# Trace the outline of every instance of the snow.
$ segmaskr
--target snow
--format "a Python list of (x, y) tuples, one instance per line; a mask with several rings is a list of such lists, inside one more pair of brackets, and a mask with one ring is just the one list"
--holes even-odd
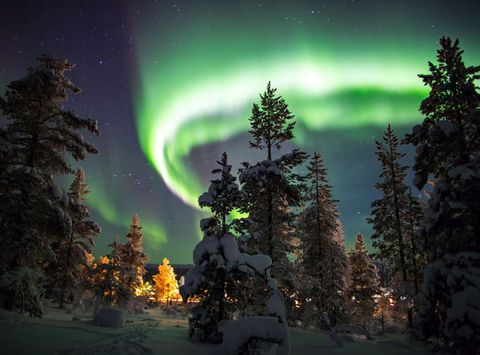
[(180, 289), (180, 293), (185, 302), (191, 294), (192, 295), (197, 288), (199, 284), (205, 281), (205, 277), (202, 274), (203, 269), (200, 265), (196, 265), (190, 270), (184, 278), (184, 283)]
[[(126, 314), (125, 324), (123, 328), (115, 328), (99, 327), (88, 324), (91, 315), (76, 312), (68, 314), (58, 309), (48, 309), (43, 319), (26, 317), (10, 312), (4, 311), (0, 313), (0, 334), (2, 334), (2, 354), (48, 354), (59, 353), (92, 354), (122, 353), (149, 354), (201, 355), (226, 354), (220, 351), (223, 345), (217, 345), (194, 342), (187, 337), (188, 325), (185, 318), (173, 318), (168, 316), (159, 308), (145, 310), (147, 314), (139, 315)], [(337, 355), (364, 354), (413, 355), (430, 354), (429, 349), (424, 348), (422, 344), (411, 342), (399, 335), (377, 337), (370, 341), (359, 340), (347, 342), (341, 347), (331, 342), (327, 334), (321, 331), (290, 328), (291, 355)], [(72, 321), (73, 317), (81, 320)]]
[(240, 252), (238, 246), (238, 245), (234, 237), (228, 234), (224, 234), (220, 239), (220, 243), (223, 249), (223, 253), (225, 257), (231, 264), (232, 265), (237, 262), (240, 256)]
[(247, 270), (252, 271), (256, 271), (260, 275), (261, 275), (269, 280), (270, 278), (270, 270), (272, 263), (271, 257), (264, 255), (250, 255), (245, 253), (241, 253), (239, 257), (239, 263), (248, 266)]
[(435, 121), (435, 126), (439, 129), (448, 137), (459, 130), (459, 125), (453, 122), (449, 121), (437, 121), (436, 123)]
[(275, 288), (272, 292), (269, 298), (267, 299), (266, 304), (268, 310), (270, 314), (277, 316), (280, 320), (285, 321), (286, 317), (286, 312), (284, 299), (282, 294), (279, 290)]
[(420, 337), (429, 337), (429, 329), (430, 313), (435, 310), (437, 302), (447, 305), (443, 310), (445, 318), (440, 330), (441, 335), (447, 339), (449, 347), (462, 351), (463, 346), (480, 338), (480, 284), (478, 280), (478, 270), (480, 263), (480, 254), (472, 252), (463, 252), (456, 254), (448, 254), (442, 259), (431, 264), (425, 269), (424, 280), (422, 287), (423, 291), (416, 299), (418, 311), (415, 321), (417, 325), (417, 332)]
[(450, 178), (459, 178), (462, 180), (466, 180), (470, 179), (475, 176), (475, 172), (471, 169), (466, 166), (462, 165), (461, 166), (457, 166), (453, 168), (448, 171), (448, 174)]
[(257, 180), (262, 182), (266, 180), (267, 176), (272, 175), (282, 176), (282, 174), (276, 162), (269, 160), (264, 160), (252, 166), (248, 165), (244, 171), (240, 175), (239, 179), (241, 183), (243, 183), (248, 180), (252, 179), (253, 181)]
[[(258, 340), (264, 343), (277, 344), (276, 355), (285, 355), (290, 354), (289, 330), (286, 323), (279, 323), (276, 318), (271, 317), (255, 316), (233, 321), (223, 321), (219, 326), (220, 330), (223, 334), (223, 342), (215, 352), (219, 354), (238, 354), (247, 343), (252, 340)], [(265, 346), (270, 344), (261, 344)]]
[(110, 307), (102, 309), (97, 313), (91, 323), (98, 326), (110, 327), (115, 328), (123, 327), (124, 323), (124, 313), (121, 309)]
[(201, 241), (200, 241), (194, 249), (193, 254), (193, 259), (194, 265), (199, 265), (201, 261), (204, 257), (205, 255), (216, 254), (218, 253), (219, 243), (219, 242), (215, 237), (211, 236), (207, 236)]

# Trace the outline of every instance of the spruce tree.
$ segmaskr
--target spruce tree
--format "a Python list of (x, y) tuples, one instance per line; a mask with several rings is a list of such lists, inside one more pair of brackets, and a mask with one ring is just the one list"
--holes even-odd
[(351, 283), (348, 294), (352, 309), (352, 316), (358, 321), (367, 326), (373, 316), (375, 307), (374, 296), (379, 293), (379, 280), (377, 268), (366, 250), (363, 236), (359, 233), (356, 237), (355, 248), (349, 252), (349, 262), (351, 269)]
[[(66, 60), (43, 56), (36, 67), (29, 68), (27, 76), (8, 85), (5, 96), (0, 99), (0, 109), (6, 120), (6, 125), (0, 129), (0, 232), (2, 236), (2, 252), (0, 258), (0, 273), (4, 276), (0, 282), (0, 303), (6, 308), (18, 308), (36, 315), (41, 315), (41, 303), (43, 291), (44, 266), (56, 260), (51, 246), (62, 242), (71, 234), (72, 222), (68, 212), (68, 195), (57, 187), (54, 181), (54, 177), (74, 172), (67, 159), (84, 160), (87, 153), (97, 153), (96, 149), (82, 137), (79, 131), (85, 129), (98, 135), (97, 125), (95, 121), (80, 117), (72, 111), (64, 109), (69, 93), (79, 93), (79, 88), (72, 84), (66, 75), (74, 66)], [(20, 298), (17, 292), (17, 286), (22, 284), (25, 291)], [(21, 298), (25, 299), (19, 304)]]
[[(202, 311), (214, 312), (209, 315), (209, 320), (199, 318), (191, 324), (191, 330), (201, 331), (200, 337), (202, 341), (218, 341), (217, 322), (232, 318), (234, 309), (240, 310), (246, 298), (241, 297), (238, 286), (242, 283), (244, 287), (243, 291), (249, 289), (246, 275), (234, 271), (229, 273), (222, 265), (215, 265), (215, 260), (208, 260), (209, 266), (207, 266), (205, 275), (211, 284), (205, 291), (208, 295), (200, 297)], [(211, 180), (208, 191), (202, 194), (198, 199), (200, 207), (209, 207), (212, 213), (212, 217), (202, 220), (200, 226), (204, 236), (203, 240), (210, 240), (216, 243), (224, 236), (231, 238), (230, 229), (237, 221), (228, 221), (229, 214), (241, 206), (242, 195), (236, 182), (236, 178), (231, 174), (231, 167), (228, 163), (228, 155), (224, 152), (218, 162), (219, 168), (212, 170), (212, 174), (220, 174), (219, 178)], [(199, 317), (204, 317), (205, 313), (198, 313)]]
[(328, 184), (327, 171), (319, 154), (315, 152), (307, 168), (308, 172), (306, 177), (307, 183), (305, 200), (307, 204), (301, 217), (302, 243), (302, 253), (301, 261), (304, 271), (308, 276), (305, 281), (311, 284), (310, 291), (304, 297), (304, 302), (309, 298), (314, 303), (314, 307), (308, 307), (304, 304), (304, 311), (309, 313), (308, 318), (312, 320), (312, 311), (316, 314), (317, 324), (321, 324), (322, 318), (324, 314), (328, 315), (330, 321), (334, 325), (344, 312), (344, 281), (346, 266), (346, 256), (343, 248), (340, 244), (342, 237), (340, 237), (341, 225), (338, 219), (339, 215), (337, 210), (336, 203), (331, 194), (331, 188)]
[(207, 192), (203, 193), (199, 198), (199, 207), (209, 207), (218, 224), (221, 226), (223, 233), (228, 233), (230, 226), (228, 222), (228, 218), (231, 212), (239, 208), (241, 201), (241, 194), (235, 177), (231, 174), (231, 165), (228, 164), (228, 155), (224, 152), (218, 162), (219, 168), (212, 170), (212, 174), (219, 174), (220, 178), (212, 180)]

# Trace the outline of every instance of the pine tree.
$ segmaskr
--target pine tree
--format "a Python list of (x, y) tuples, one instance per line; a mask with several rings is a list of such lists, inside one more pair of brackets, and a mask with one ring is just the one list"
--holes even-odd
[[(0, 129), (0, 232), (2, 236), (2, 254), (0, 258), (0, 272), (5, 276), (0, 282), (0, 302), (6, 308), (18, 308), (36, 315), (41, 315), (42, 286), (44, 277), (43, 266), (56, 260), (51, 246), (69, 237), (72, 226), (68, 210), (68, 196), (55, 185), (53, 178), (73, 172), (68, 162), (69, 156), (78, 161), (85, 159), (87, 153), (97, 153), (96, 149), (83, 138), (79, 131), (85, 129), (98, 135), (97, 125), (95, 121), (81, 117), (63, 107), (67, 100), (69, 93), (79, 93), (79, 88), (72, 84), (65, 74), (74, 67), (66, 60), (44, 56), (39, 59), (38, 66), (28, 69), (28, 76), (8, 84), (5, 97), (0, 98), (0, 109), (7, 121), (6, 126)], [(35, 282), (24, 289), (23, 298), (29, 298), (33, 300), (19, 305), (16, 284), (24, 284), (30, 282)], [(27, 290), (35, 290), (35, 295)]]
[(158, 273), (153, 276), (156, 298), (158, 302), (163, 302), (167, 304), (173, 299), (177, 299), (180, 298), (179, 290), (178, 285), (174, 271), (173, 267), (169, 264), (169, 260), (166, 258), (164, 258), (162, 263), (158, 267)]
[(421, 124), (414, 127), (404, 141), (416, 147), (414, 184), (421, 190), (429, 180), (433, 180), (433, 187), (419, 232), (425, 240), (428, 265), (425, 271), (422, 289), (415, 301), (416, 314), (415, 321), (417, 335), (424, 339), (435, 337), (440, 338), (446, 349), (452, 353), (475, 354), (479, 352), (480, 323), (478, 319), (480, 288), (478, 277), (472, 275), (480, 266), (480, 202), (478, 198), (480, 190), (480, 95), (475, 83), (480, 77), (480, 66), (465, 66), (458, 40), (453, 41), (446, 36), (440, 39), (440, 48), (437, 52), (437, 64), (429, 63), (430, 74), (420, 75), (425, 85), (430, 87), (429, 96), (421, 102), (420, 109), (425, 118)]
[(346, 266), (346, 255), (340, 243), (343, 238), (339, 235), (341, 231), (341, 225), (338, 219), (339, 215), (337, 210), (336, 203), (331, 194), (331, 188), (328, 184), (327, 171), (319, 154), (315, 152), (310, 161), (308, 167), (306, 195), (307, 206), (303, 211), (301, 226), (303, 238), (302, 243), (303, 250), (301, 260), (303, 268), (308, 277), (306, 281), (312, 285), (311, 289), (304, 298), (313, 300), (315, 308), (307, 307), (304, 311), (309, 313), (308, 318), (312, 318), (312, 311), (317, 314), (317, 323), (321, 324), (323, 314), (327, 314), (333, 325), (344, 312), (344, 281)]
[(304, 162), (307, 155), (301, 151), (295, 150), (272, 161), (273, 149), (280, 149), (282, 144), (293, 138), (294, 118), (284, 100), (281, 96), (276, 96), (276, 89), (272, 89), (269, 82), (266, 93), (260, 95), (261, 101), (261, 106), (254, 103), (250, 120), (251, 126), (250, 132), (255, 139), (249, 143), (251, 147), (262, 150), (267, 149), (267, 159), (256, 164), (243, 163), (240, 173), (240, 180), (244, 201), (241, 211), (249, 215), (249, 226), (248, 230), (250, 237), (247, 241), (246, 246), (251, 252), (264, 254), (270, 256), (273, 261), (273, 267), (272, 274), (277, 277), (282, 287), (291, 287), (290, 273), (292, 268), (287, 255), (292, 252), (295, 235), (294, 229), (295, 217), (292, 209), (301, 205), (301, 177), (293, 170)]
[(253, 135), (254, 141), (250, 141), (250, 146), (257, 149), (267, 149), (267, 159), (272, 161), (272, 148), (280, 149), (283, 143), (293, 138), (293, 130), (295, 123), (293, 114), (289, 111), (288, 106), (285, 101), (281, 96), (276, 96), (276, 89), (271, 87), (270, 81), (267, 86), (267, 91), (260, 95), (261, 102), (261, 106), (255, 103), (253, 104), (252, 113), (250, 118), (251, 130), (248, 132)]
[(222, 228), (223, 233), (228, 233), (229, 231), (230, 225), (227, 220), (231, 212), (239, 208), (241, 201), (241, 194), (235, 177), (231, 173), (231, 165), (228, 164), (228, 155), (224, 152), (221, 157), (220, 161), (216, 161), (220, 167), (212, 171), (212, 174), (220, 174), (220, 178), (212, 180), (208, 190), (199, 197), (199, 207), (210, 207), (213, 217)]
[(351, 267), (351, 285), (348, 293), (352, 309), (352, 316), (366, 326), (372, 317), (375, 307), (374, 295), (376, 295), (380, 292), (379, 287), (379, 280), (377, 268), (366, 250), (363, 236), (359, 233), (356, 237), (355, 248), (349, 254), (349, 263)]
[(53, 287), (58, 288), (58, 300), (61, 308), (65, 302), (70, 302), (74, 299), (75, 294), (79, 292), (81, 287), (85, 287), (88, 275), (88, 256), (92, 254), (94, 243), (92, 238), (100, 233), (100, 227), (93, 221), (86, 220), (90, 215), (88, 209), (84, 204), (88, 193), (84, 170), (80, 168), (76, 172), (76, 176), (68, 192), (69, 202), (69, 206), (68, 210), (72, 221), (72, 226), (69, 237), (60, 244), (57, 251), (57, 262), (52, 265), (56, 270)]

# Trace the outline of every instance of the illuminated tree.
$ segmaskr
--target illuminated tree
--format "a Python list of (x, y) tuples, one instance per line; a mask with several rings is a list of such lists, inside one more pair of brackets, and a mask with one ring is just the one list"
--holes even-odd
[(180, 298), (179, 290), (176, 278), (173, 267), (169, 264), (169, 260), (167, 258), (163, 258), (163, 263), (158, 266), (158, 273), (155, 275), (153, 277), (156, 298), (158, 302), (163, 302), (167, 304), (172, 300), (176, 300)]
[(396, 309), (395, 304), (396, 304), (395, 299), (396, 298), (391, 288), (379, 288), (379, 294), (375, 296), (375, 300), (374, 317), (380, 321), (382, 332), (383, 334), (385, 331), (385, 326), (386, 322), (394, 318), (395, 310)]
[(129, 302), (134, 295), (134, 291), (128, 287), (125, 268), (121, 260), (122, 250), (123, 245), (119, 244), (118, 237), (117, 235), (113, 243), (109, 245), (112, 249), (110, 254), (107, 256), (101, 257), (94, 267), (93, 274), (93, 281), (97, 290), (97, 297), (95, 307), (97, 309), (103, 304), (116, 306), (126, 308)]

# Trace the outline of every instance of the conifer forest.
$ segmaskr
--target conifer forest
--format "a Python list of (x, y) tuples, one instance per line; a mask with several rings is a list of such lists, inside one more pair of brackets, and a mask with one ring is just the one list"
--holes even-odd
[(145, 0), (65, 1), (0, 0), (0, 354), (278, 354), (436, 354), (480, 355), (480, 35), (478, 24), (479, 3), (469, 1), (318, 0), (284, 1)]

